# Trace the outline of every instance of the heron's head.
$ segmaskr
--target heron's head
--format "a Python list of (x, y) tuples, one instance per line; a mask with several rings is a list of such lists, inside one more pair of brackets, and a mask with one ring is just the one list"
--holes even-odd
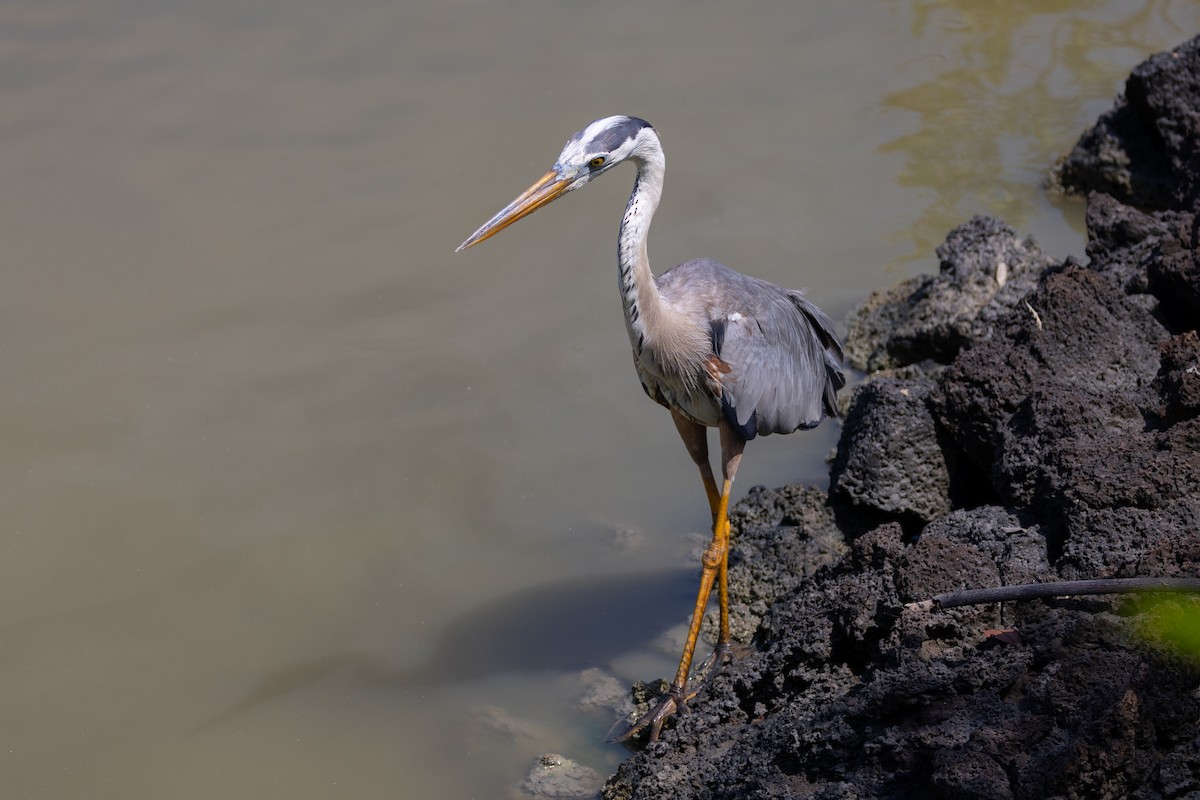
[(494, 235), (506, 227), (571, 191), (579, 188), (623, 161), (633, 158), (646, 158), (652, 153), (662, 153), (654, 128), (646, 121), (635, 117), (612, 116), (597, 120), (569, 138), (552, 169), (495, 215), (457, 248), (457, 252), (472, 246)]

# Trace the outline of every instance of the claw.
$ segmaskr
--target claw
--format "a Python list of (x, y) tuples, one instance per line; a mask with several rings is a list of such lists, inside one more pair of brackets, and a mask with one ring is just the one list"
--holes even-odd
[(707, 687), (709, 679), (734, 658), (734, 649), (731, 643), (720, 643), (689, 679), (685, 688), (673, 683), (665, 696), (651, 710), (634, 722), (632, 726), (622, 734), (609, 739), (609, 743), (625, 743), (638, 737), (644, 732), (649, 730), (648, 742), (657, 742), (666, 719), (677, 713), (684, 714), (688, 713), (688, 703)]
[(717, 644), (715, 648), (697, 669), (689, 683), (699, 679), (700, 683), (695, 692), (702, 690), (714, 668), (718, 671), (733, 660), (735, 656), (733, 643), (726, 642)]
[(686, 713), (686, 701), (681, 698), (677, 698), (673, 690), (662, 699), (651, 711), (641, 717), (625, 732), (609, 740), (610, 743), (621, 743), (629, 741), (639, 736), (649, 728), (648, 742), (657, 742), (665, 720), (681, 709)]
[(667, 718), (677, 713), (687, 713), (687, 701), (694, 697), (696, 692), (684, 696), (684, 689), (676, 684), (672, 684), (668, 692), (657, 705), (639, 719), (625, 732), (609, 740), (610, 744), (630, 741), (649, 729), (648, 741), (653, 742), (657, 741)]

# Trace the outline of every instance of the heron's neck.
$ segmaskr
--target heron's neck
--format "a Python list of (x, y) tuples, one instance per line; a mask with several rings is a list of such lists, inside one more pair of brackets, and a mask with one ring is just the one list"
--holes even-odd
[(634, 351), (640, 354), (649, 333), (662, 321), (663, 304), (648, 261), (647, 244), (649, 226), (661, 197), (665, 164), (661, 148), (655, 147), (635, 161), (637, 168), (637, 178), (621, 224), (618, 255), (619, 283), (627, 329)]

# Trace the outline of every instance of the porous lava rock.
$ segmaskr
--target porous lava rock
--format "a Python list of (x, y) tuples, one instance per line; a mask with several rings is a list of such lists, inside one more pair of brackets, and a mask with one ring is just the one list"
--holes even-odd
[[(939, 272), (877, 293), (852, 315), (847, 350), (855, 366), (870, 373), (850, 402), (827, 494), (811, 488), (756, 489), (735, 513), (730, 599), (749, 651), (719, 674), (655, 742), (624, 762), (602, 791), (606, 800), (809, 798), (1200, 798), (1200, 664), (1149, 626), (1154, 607), (1118, 596), (930, 609), (915, 603), (947, 591), (1079, 578), (1200, 575), (1200, 267), (1196, 244), (1195, 172), (1200, 128), (1200, 39), (1139, 65), (1113, 109), (1083, 138), (1058, 172), (1062, 185), (1088, 194), (1088, 261), (1054, 261), (1001, 221), (978, 216), (953, 231), (939, 250)], [(1198, 599), (1178, 596), (1165, 602), (1187, 614), (1200, 615)]]

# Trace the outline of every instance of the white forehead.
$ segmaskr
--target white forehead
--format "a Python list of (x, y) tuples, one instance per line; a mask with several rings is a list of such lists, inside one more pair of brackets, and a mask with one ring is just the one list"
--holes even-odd
[(581, 141), (593, 141), (602, 131), (619, 128), (627, 124), (632, 118), (622, 115), (616, 115), (607, 117), (594, 121), (581, 131), (571, 138), (574, 139), (578, 138)]
[(651, 128), (644, 120), (621, 115), (598, 119), (570, 137), (559, 158), (561, 164), (577, 162), (597, 153), (610, 153), (615, 156), (624, 157), (633, 149), (642, 131)]

